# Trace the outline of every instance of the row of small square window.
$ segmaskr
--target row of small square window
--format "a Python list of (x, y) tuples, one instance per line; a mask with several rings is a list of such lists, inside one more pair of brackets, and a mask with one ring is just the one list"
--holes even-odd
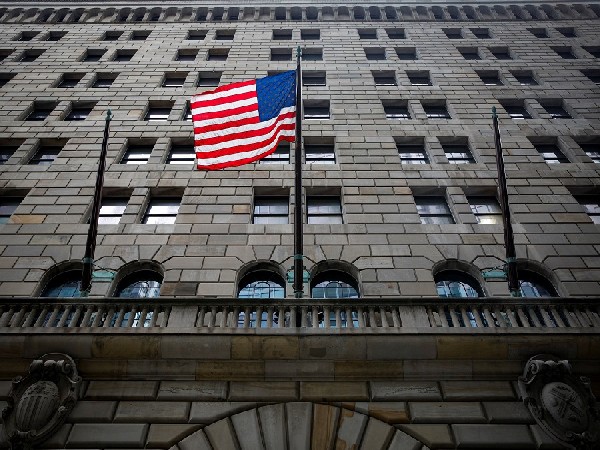
[[(67, 31), (52, 31), (48, 33), (43, 33), (39, 31), (23, 31), (11, 39), (15, 41), (30, 41), (39, 36), (42, 41), (57, 41), (66, 35)], [(119, 39), (125, 34), (129, 40), (145, 40), (151, 35), (151, 30), (135, 30), (126, 34), (123, 30), (111, 30), (103, 33), (99, 40), (106, 41), (114, 41)], [(357, 32), (359, 39), (369, 40), (378, 39), (378, 33), (382, 31), (374, 28), (358, 28)], [(450, 39), (462, 39), (468, 36), (464, 28), (442, 28), (442, 32)], [(214, 31), (213, 40), (234, 40), (236, 29), (219, 29)], [(272, 32), (272, 40), (292, 40), (294, 36), (294, 29), (277, 29)], [(388, 39), (407, 39), (407, 33), (404, 28), (384, 28), (385, 33)], [(300, 40), (318, 40), (322, 37), (319, 29), (301, 29), (299, 35)], [(468, 29), (475, 38), (482, 39), (491, 39), (493, 35), (489, 28), (479, 28)], [(205, 40), (208, 35), (208, 30), (187, 30), (186, 40)], [(549, 38), (550, 35), (547, 28), (527, 28), (527, 31), (537, 38)], [(554, 28), (562, 37), (571, 38), (577, 37), (577, 33), (573, 27)]]
[[(304, 164), (336, 164), (335, 144), (333, 138), (322, 137), (318, 139), (306, 137), (303, 146)], [(415, 164), (419, 165), (430, 164), (431, 160), (425, 146), (425, 139), (421, 137), (396, 137), (395, 140), (401, 164)], [(464, 137), (438, 138), (449, 164), (473, 164), (477, 162), (471, 149), (468, 138)], [(137, 165), (149, 163), (156, 141), (147, 140), (142, 142), (132, 140), (128, 142), (120, 157), (114, 160), (121, 164)], [(570, 161), (560, 147), (558, 139), (532, 137), (528, 139), (546, 163), (551, 164), (569, 163)], [(172, 164), (195, 164), (195, 150), (192, 142), (174, 140), (170, 143), (166, 158), (162, 157), (159, 163)], [(26, 163), (32, 165), (49, 165), (56, 159), (67, 141), (63, 140), (58, 142), (41, 142)], [(290, 144), (283, 141), (271, 155), (259, 160), (259, 164), (290, 164)], [(594, 163), (600, 163), (600, 137), (575, 141), (588, 158)], [(11, 140), (0, 145), (0, 164), (6, 163), (20, 147), (24, 141)]]
[[(289, 194), (283, 190), (277, 195), (254, 195), (252, 209), (252, 224), (290, 224)], [(307, 192), (305, 203), (306, 224), (344, 224), (341, 196), (338, 192), (333, 195), (312, 195)], [(413, 195), (414, 202), (421, 224), (452, 224), (456, 222), (443, 191), (436, 195)], [(140, 222), (144, 224), (175, 224), (182, 201), (182, 197), (169, 197), (151, 196), (148, 201)], [(478, 224), (502, 224), (502, 210), (495, 195), (467, 195), (466, 199)], [(121, 196), (103, 196), (98, 224), (119, 224), (128, 206), (129, 197)], [(600, 224), (600, 196), (596, 195), (575, 196), (576, 200), (594, 223)], [(7, 223), (22, 202), (24, 197), (3, 196), (0, 200), (0, 224)]]

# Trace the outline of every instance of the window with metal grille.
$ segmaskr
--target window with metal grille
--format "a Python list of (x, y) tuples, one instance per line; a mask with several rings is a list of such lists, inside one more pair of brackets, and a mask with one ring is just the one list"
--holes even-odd
[(304, 119), (309, 120), (321, 120), (330, 119), (330, 105), (328, 100), (305, 100), (303, 107)]
[(28, 50), (24, 51), (18, 61), (21, 62), (33, 62), (37, 60), (39, 56), (41, 56), (45, 51), (46, 50), (41, 50), (35, 49), (37, 50)]
[(56, 158), (64, 146), (60, 145), (41, 144), (33, 156), (28, 163), (30, 165), (50, 165)]
[(408, 120), (412, 118), (409, 111), (407, 101), (391, 101), (387, 100), (382, 102), (385, 114), (387, 119), (402, 120)]
[(372, 71), (373, 78), (376, 85), (385, 86), (396, 86), (397, 83), (394, 71)]
[(180, 49), (177, 51), (176, 60), (179, 61), (195, 61), (196, 58), (198, 53), (198, 49)]
[(146, 40), (152, 32), (148, 30), (137, 30), (132, 32), (130, 36), (130, 40), (141, 41)]
[(54, 109), (58, 105), (54, 102), (34, 102), (31, 112), (27, 116), (25, 120), (30, 121), (42, 121), (46, 119)]
[(176, 220), (177, 215), (181, 202), (181, 198), (177, 197), (153, 197), (150, 201), (143, 219), (141, 223), (148, 224), (174, 224)]
[(577, 59), (571, 47), (552, 47), (550, 48), (556, 52), (561, 58), (566, 59)]
[(450, 119), (451, 117), (445, 105), (446, 104), (437, 104), (423, 103), (422, 101), (422, 105), (428, 119)]
[(100, 211), (99, 213), (98, 224), (118, 224), (126, 208), (129, 198), (125, 197), (104, 197), (102, 200)]
[(173, 105), (152, 104), (152, 102), (149, 106), (144, 118), (144, 120), (151, 122), (160, 122), (167, 121), (171, 111)]
[(561, 104), (557, 102), (540, 102), (540, 103), (546, 111), (550, 115), (552, 119), (568, 119), (572, 118), (569, 113), (565, 110)]
[(118, 75), (118, 73), (98, 73), (92, 85), (93, 88), (109, 88), (113, 83)]
[(76, 86), (85, 74), (81, 73), (64, 73), (61, 77), (56, 87), (61, 88), (72, 88)]
[(395, 50), (397, 57), (401, 60), (416, 60), (417, 58), (417, 53), (415, 48), (413, 47), (404, 47), (400, 48), (395, 48)]
[(207, 56), (207, 60), (210, 61), (226, 61), (228, 57), (229, 49), (209, 49)]
[(112, 30), (110, 31), (106, 31), (103, 36), (102, 39), (104, 41), (113, 41), (117, 40), (122, 36), (123, 32), (123, 31)]
[(320, 38), (320, 30), (318, 29), (303, 29), (300, 31), (301, 39), (304, 40), (319, 40)]
[(577, 201), (583, 208), (586, 213), (595, 224), (600, 224), (600, 196), (596, 195), (582, 195), (578, 196), (574, 196)]
[(301, 57), (302, 61), (322, 61), (323, 59), (323, 50), (320, 48), (306, 48), (302, 50)]
[(504, 85), (500, 79), (498, 71), (476, 71), (482, 82), (487, 86), (497, 86)]
[(556, 291), (550, 282), (544, 277), (534, 272), (520, 268), (518, 269), (519, 287), (520, 297), (558, 297)]
[(95, 62), (99, 61), (106, 52), (108, 50), (104, 49), (87, 49), (82, 59), (83, 62)]
[(215, 35), (215, 40), (225, 40), (227, 41), (234, 40), (235, 34), (235, 30), (231, 29), (226, 29), (228, 30), (216, 30)]
[(432, 85), (429, 71), (407, 71), (406, 73), (409, 80), (412, 85), (419, 86), (428, 86)]
[(83, 103), (72, 103), (72, 107), (68, 114), (65, 118), (65, 120), (70, 121), (78, 121), (85, 120), (91, 112), (95, 106), (95, 102), (87, 102)]
[(511, 119), (518, 120), (530, 119), (532, 118), (530, 114), (524, 105), (520, 104), (501, 102), (501, 105), (505, 110)]
[(70, 271), (63, 272), (50, 280), (47, 286), (45, 287), (40, 296), (48, 298), (73, 298), (81, 296), (80, 286), (82, 278), (82, 270), (68, 270)]
[(175, 144), (171, 146), (167, 159), (166, 164), (177, 164), (181, 165), (186, 164), (193, 164), (195, 161), (195, 156), (196, 158), (194, 147), (192, 143), (188, 144)]
[(364, 40), (372, 40), (377, 39), (377, 30), (375, 29), (358, 29), (358, 31), (359, 39)]
[(289, 223), (289, 196), (255, 196), (254, 200), (253, 219), (253, 224), (285, 224)]
[(463, 37), (462, 30), (459, 28), (444, 28), (443, 31), (448, 39), (462, 39)]
[(508, 48), (498, 47), (492, 47), (494, 48), (489, 48), (490, 53), (497, 59), (500, 60), (508, 60), (513, 59), (510, 52)]
[(470, 28), (471, 31), (476, 38), (481, 39), (490, 39), (491, 35), (489, 29), (485, 28)]
[(283, 48), (273, 48), (275, 49), (271, 49), (271, 61), (291, 61), (292, 59), (292, 51), (291, 49)]
[(292, 40), (292, 30), (290, 29), (281, 29), (277, 30), (273, 30), (272, 40)]
[(302, 71), (302, 82), (304, 86), (326, 86), (326, 72), (322, 71)]
[(473, 164), (476, 162), (467, 144), (458, 144), (442, 143), (442, 146), (449, 163), (452, 164)]
[(472, 212), (475, 216), (479, 224), (502, 224), (502, 211), (496, 197), (492, 196), (466, 196)]
[(429, 164), (429, 160), (423, 143), (412, 144), (396, 143), (401, 164), (416, 164), (418, 165)]
[(343, 222), (341, 203), (339, 196), (323, 195), (309, 195), (307, 198), (307, 224), (342, 224)]
[(137, 51), (138, 50), (134, 50), (128, 49), (126, 50), (117, 50), (113, 58), (113, 61), (120, 62), (127, 62), (131, 61), (131, 60)]
[(458, 48), (458, 50), (461, 54), (464, 59), (467, 60), (480, 60), (481, 58), (478, 49), (475, 47), (472, 47), (468, 48)]
[[(455, 270), (445, 270), (437, 273), (434, 277), (438, 296), (442, 298), (470, 298), (483, 296), (482, 290), (478, 282), (473, 277), (463, 272)], [(467, 312), (471, 317), (473, 313)]]
[(290, 146), (289, 142), (281, 141), (276, 148), (274, 152), (267, 156), (259, 160), (259, 164), (289, 164), (290, 160)]
[(151, 154), (153, 148), (153, 144), (129, 144), (120, 162), (122, 164), (127, 164), (131, 165), (140, 164), (147, 164)]
[(386, 28), (385, 30), (387, 35), (389, 39), (405, 39), (406, 37), (405, 30), (400, 28)]
[(16, 210), (23, 200), (23, 197), (9, 196), (4, 195), (0, 197), (0, 224), (4, 224), (8, 223), (12, 215)]
[(173, 88), (183, 87), (184, 83), (188, 74), (187, 72), (180, 72), (178, 73), (171, 73), (165, 74), (164, 79), (163, 77), (162, 87)]
[(528, 28), (527, 31), (528, 31), (534, 36), (537, 38), (549, 38), (548, 33), (546, 29), (544, 28)]
[[(152, 270), (139, 270), (124, 278), (119, 284), (115, 293), (115, 297), (122, 298), (155, 298), (160, 296), (160, 289), (163, 279), (162, 275)], [(133, 326), (136, 326), (136, 322), (141, 318), (138, 312), (134, 318)], [(153, 313), (149, 313), (150, 317), (146, 316), (145, 320), (150, 320)], [(124, 317), (123, 322), (127, 322), (128, 317)], [(133, 313), (127, 312), (125, 316)]]
[(365, 55), (367, 60), (385, 60), (386, 58), (385, 49), (383, 48), (364, 48)]
[(188, 30), (187, 39), (188, 40), (204, 40), (207, 34), (207, 30)]
[(451, 212), (444, 197), (438, 196), (415, 196), (414, 198), (417, 210), (422, 224), (454, 224), (455, 222)]
[(521, 85), (538, 85), (538, 83), (534, 77), (534, 76), (533, 72), (529, 71), (511, 71), (511, 73), (519, 83)]
[(555, 164), (568, 163), (570, 162), (567, 158), (561, 151), (556, 144), (552, 143), (547, 144), (543, 143), (532, 143), (535, 148), (544, 159), (547, 164)]
[(307, 164), (335, 164), (336, 160), (335, 157), (334, 144), (322, 143), (309, 143), (305, 142), (304, 146), (305, 162)]

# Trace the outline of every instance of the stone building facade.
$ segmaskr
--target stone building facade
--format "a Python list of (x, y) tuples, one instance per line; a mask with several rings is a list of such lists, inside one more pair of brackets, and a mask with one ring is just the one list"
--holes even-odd
[[(11, 378), (27, 375), (31, 362), (53, 352), (72, 356), (81, 379), (74, 408), (40, 448), (316, 449), (335, 448), (564, 448), (527, 408), (517, 381), (530, 357), (546, 353), (570, 362), (574, 376), (591, 378), (591, 390), (600, 396), (600, 229), (600, 41), (600, 3), (483, 2), (469, 5), (453, 2), (368, 4), (251, 1), (227, 5), (206, 2), (138, 5), (113, 2), (4, 2), (0, 15), (0, 409), (11, 403)], [(194, 171), (190, 95), (221, 85), (294, 69), (296, 46), (303, 48), (305, 264), (309, 274), (303, 300), (296, 299), (285, 274), (293, 264), (294, 145), (265, 162), (214, 172)], [(483, 278), (482, 271), (504, 265), (503, 231), (497, 205), (492, 107), (498, 110), (506, 165), (518, 263), (525, 294), (541, 293), (554, 298), (511, 299), (505, 281)], [(81, 268), (106, 112), (112, 112), (104, 188), (105, 204), (96, 247), (97, 274), (89, 298), (66, 299)], [(144, 279), (160, 296), (149, 299), (123, 298), (127, 286)], [(261, 281), (280, 299), (254, 299)], [(452, 298), (452, 282), (470, 288), (470, 298)]]

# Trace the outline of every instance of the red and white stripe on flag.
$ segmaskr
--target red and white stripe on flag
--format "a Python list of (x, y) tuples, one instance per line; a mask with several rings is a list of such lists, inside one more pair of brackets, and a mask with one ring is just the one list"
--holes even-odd
[(214, 90), (193, 96), (191, 102), (197, 163), (197, 168), (203, 170), (213, 170), (242, 165), (261, 159), (274, 152), (281, 140), (294, 142), (296, 109), (295, 100), (295, 89), (296, 83), (295, 70), (269, 77), (225, 85)]

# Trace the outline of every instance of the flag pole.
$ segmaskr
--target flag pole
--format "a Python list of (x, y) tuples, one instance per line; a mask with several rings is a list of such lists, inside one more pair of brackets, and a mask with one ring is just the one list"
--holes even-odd
[(295, 298), (303, 298), (303, 274), (304, 270), (303, 263), (303, 213), (302, 190), (302, 107), (302, 97), (301, 90), (302, 84), (301, 61), (301, 49), (298, 45), (297, 50), (296, 89), (296, 112), (295, 135), (295, 212), (294, 216), (295, 220), (294, 227), (294, 281), (293, 285)]
[(109, 126), (112, 116), (111, 111), (107, 110), (105, 125), (96, 181), (87, 239), (86, 243), (85, 254), (83, 258), (83, 269), (81, 287), (81, 295), (86, 298), (91, 289), (92, 283), (92, 276), (98, 225), (98, 221), (101, 204), (104, 175), (106, 160), (108, 136), (109, 134)]
[(496, 152), (496, 158), (498, 174), (498, 184), (504, 229), (504, 239), (506, 254), (506, 269), (508, 281), (508, 287), (512, 296), (519, 297), (519, 286), (517, 269), (515, 245), (510, 213), (506, 178), (500, 134), (497, 112), (494, 106), (492, 112)]

